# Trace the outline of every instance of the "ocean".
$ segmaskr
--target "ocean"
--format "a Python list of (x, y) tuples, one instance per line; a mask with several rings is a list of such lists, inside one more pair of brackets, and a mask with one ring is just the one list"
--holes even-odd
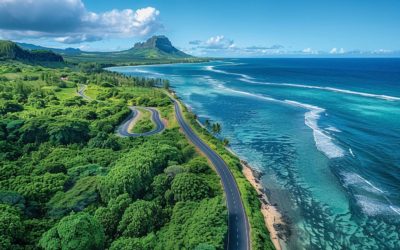
[(268, 192), (272, 204), (276, 204), (290, 225), (291, 230), (285, 246), (286, 249), (400, 249), (400, 59), (277, 59), (229, 59), (204, 63), (111, 68), (116, 71), (129, 75), (163, 78), (169, 79), (172, 87), (182, 99), (198, 116), (202, 123), (207, 119), (222, 124), (221, 138), (229, 138), (230, 148), (238, 155), (263, 174), (261, 182)]

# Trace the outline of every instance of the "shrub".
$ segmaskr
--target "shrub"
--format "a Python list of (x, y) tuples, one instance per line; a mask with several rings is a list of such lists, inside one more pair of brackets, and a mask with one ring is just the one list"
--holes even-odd
[(104, 249), (104, 244), (105, 238), (103, 228), (99, 222), (87, 213), (79, 213), (67, 216), (60, 220), (55, 226), (45, 233), (43, 235), (39, 242), (39, 246), (47, 250), (91, 250)]
[(178, 174), (174, 179), (172, 183), (171, 189), (174, 195), (175, 201), (187, 201), (191, 200), (194, 201), (203, 199), (210, 196), (210, 188), (206, 182), (201, 178), (194, 174), (188, 173), (184, 173), (182, 174)]
[(161, 214), (162, 208), (154, 202), (150, 201), (138, 200), (130, 205), (125, 211), (121, 220), (118, 226), (118, 230), (123, 236), (128, 237), (139, 237), (144, 236), (149, 233), (153, 231), (159, 227), (162, 221)]

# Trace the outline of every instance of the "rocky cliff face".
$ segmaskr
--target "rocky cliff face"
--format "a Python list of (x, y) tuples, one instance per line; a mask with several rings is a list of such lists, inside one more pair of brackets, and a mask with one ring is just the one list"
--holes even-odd
[(133, 50), (153, 49), (158, 50), (165, 53), (170, 54), (175, 56), (190, 57), (190, 56), (179, 50), (173, 46), (169, 39), (165, 36), (154, 36), (150, 38), (145, 42), (139, 43), (134, 44)]
[(179, 50), (175, 48), (167, 37), (163, 36), (154, 36), (150, 38), (145, 42), (140, 43), (136, 43), (134, 46), (134, 49), (148, 49), (155, 48), (167, 53), (171, 53), (178, 52)]

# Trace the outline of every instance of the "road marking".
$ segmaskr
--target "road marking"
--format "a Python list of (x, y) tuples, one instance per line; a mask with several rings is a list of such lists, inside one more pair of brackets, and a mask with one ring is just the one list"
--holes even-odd
[[(226, 164), (223, 159), (204, 142), (203, 142), (189, 125), (184, 120), (180, 107), (177, 101), (171, 97), (174, 103), (175, 110), (175, 114), (177, 118), (179, 124), (185, 134), (192, 143), (201, 150), (212, 163), (220, 177), (225, 191), (228, 213), (232, 213), (236, 218), (236, 223), (238, 223), (239, 218), (237, 213), (243, 213), (241, 220), (244, 216), (244, 232), (246, 237), (242, 240), (246, 243), (240, 250), (245, 249), (249, 249), (249, 237), (248, 222), (244, 208), (243, 204), (240, 198), (239, 207), (236, 203), (236, 196), (240, 197), (240, 191), (235, 180), (233, 175)], [(230, 239), (236, 235), (231, 235), (231, 230), (228, 230), (227, 244), (227, 248), (230, 249), (231, 243)], [(231, 220), (235, 220), (233, 217), (229, 217), (228, 222), (228, 228), (232, 228)], [(237, 248), (239, 245), (239, 233), (236, 234), (237, 239), (232, 239), (236, 242)], [(237, 233), (239, 229), (238, 225), (236, 225)], [(234, 187), (232, 190), (232, 185)]]

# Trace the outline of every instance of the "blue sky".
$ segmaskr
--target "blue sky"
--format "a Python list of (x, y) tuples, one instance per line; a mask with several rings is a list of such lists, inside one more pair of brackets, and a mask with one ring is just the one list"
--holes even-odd
[(88, 50), (118, 50), (130, 48), (136, 41), (141, 41), (154, 34), (163, 34), (169, 37), (175, 46), (185, 51), (196, 55), (219, 56), (284, 56), (288, 55), (309, 56), (327, 55), (334, 56), (377, 56), (398, 54), (400, 49), (400, 1), (396, 0), (346, 0), (327, 1), (323, 0), (282, 0), (278, 1), (264, 0), (241, 1), (237, 0), (160, 0), (156, 1), (150, 0), (43, 0), (39, 1), (19, 0), (0, 1), (0, 37), (55, 47), (78, 47)]

